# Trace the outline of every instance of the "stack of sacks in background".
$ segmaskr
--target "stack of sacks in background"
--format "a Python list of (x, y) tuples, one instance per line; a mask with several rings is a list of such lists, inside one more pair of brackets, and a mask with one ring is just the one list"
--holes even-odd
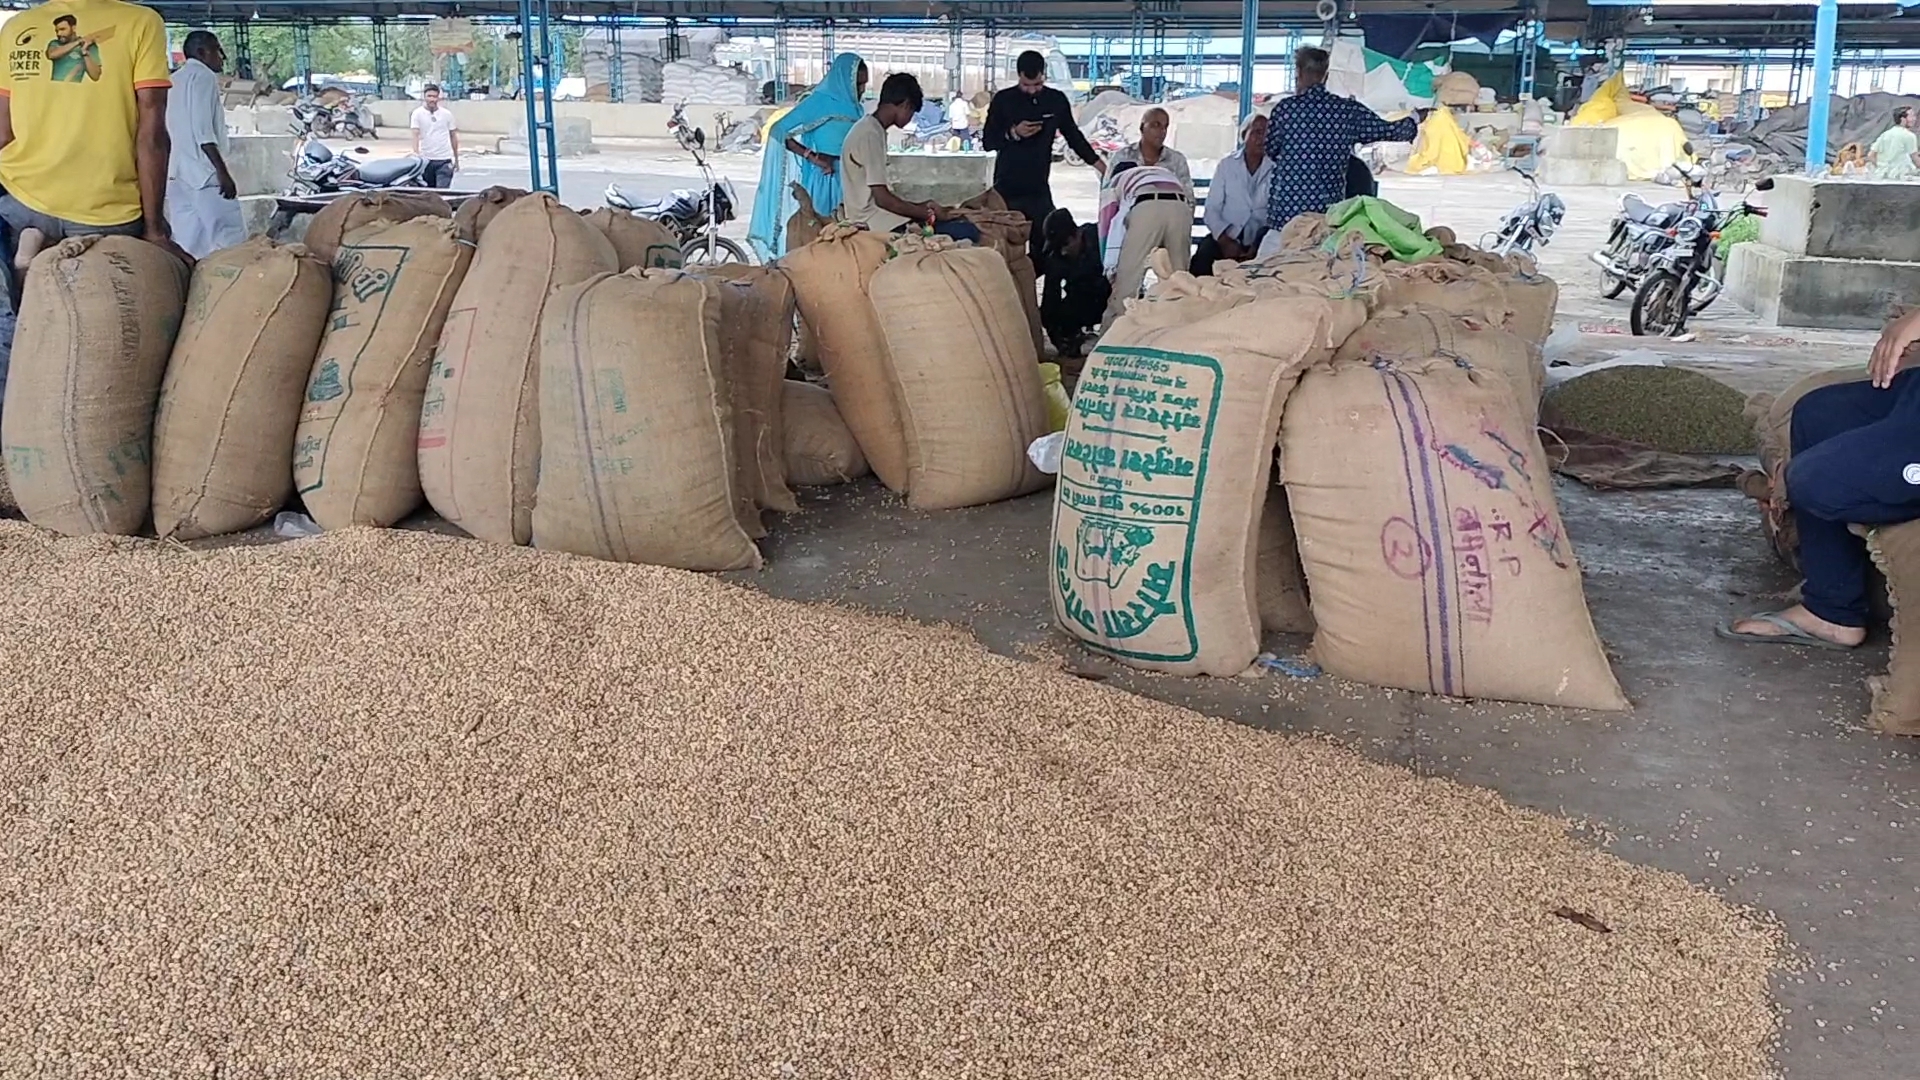
[(946, 509), (990, 503), (1040, 490), (1047, 482), (1026, 457), (1026, 446), (1048, 431), (1046, 402), (1033, 343), (1006, 257), (994, 249), (954, 244), (945, 238), (887, 237), (845, 224), (829, 225), (814, 243), (790, 252), (782, 261), (793, 281), (802, 314), (815, 333), (834, 402), (877, 477), (919, 509)]
[[(1305, 221), (1289, 235), (1303, 244), (1250, 264), (1221, 264), (1212, 283), (1171, 272), (1102, 339), (1076, 391), (1058, 487), (1052, 564), (1056, 616), (1071, 634), (1128, 663), (1181, 674), (1236, 675), (1257, 655), (1261, 630), (1314, 633), (1313, 657), (1336, 676), (1458, 697), (1492, 697), (1602, 710), (1626, 708), (1587, 613), (1578, 566), (1558, 515), (1549, 466), (1534, 431), (1542, 344), (1551, 320), (1551, 283), (1523, 264), (1493, 269), (1479, 253), (1412, 264), (1385, 263), (1349, 243), (1325, 251), (1326, 235)], [(1507, 300), (1509, 279), (1524, 298), (1518, 307)]]
[(661, 101), (677, 103), (689, 102), (707, 105), (748, 106), (759, 104), (761, 99), (760, 85), (750, 76), (732, 68), (691, 60), (677, 60), (664, 64), (661, 74)]

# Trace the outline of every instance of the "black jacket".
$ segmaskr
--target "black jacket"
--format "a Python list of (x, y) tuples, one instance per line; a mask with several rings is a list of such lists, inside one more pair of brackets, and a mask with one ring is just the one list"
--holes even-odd
[[(983, 128), (984, 149), (996, 152), (994, 187), (1006, 195), (1021, 196), (1048, 193), (1055, 132), (1064, 136), (1071, 149), (1090, 165), (1101, 160), (1075, 122), (1069, 100), (1058, 90), (1048, 86), (1031, 96), (1016, 86), (1000, 90), (992, 99)], [(1013, 139), (1012, 128), (1030, 119), (1042, 123), (1042, 131), (1027, 139)]]

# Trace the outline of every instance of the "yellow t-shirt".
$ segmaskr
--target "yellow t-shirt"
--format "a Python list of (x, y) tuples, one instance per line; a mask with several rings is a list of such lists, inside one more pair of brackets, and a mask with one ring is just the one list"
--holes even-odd
[(135, 162), (137, 115), (135, 90), (170, 86), (166, 32), (162, 17), (152, 9), (116, 0), (55, 0), (11, 17), (0, 30), (8, 51), (6, 75), (0, 81), (0, 94), (9, 98), (14, 140), (0, 152), (0, 181), (18, 201), (43, 214), (86, 225), (111, 226), (136, 221), (142, 217)]

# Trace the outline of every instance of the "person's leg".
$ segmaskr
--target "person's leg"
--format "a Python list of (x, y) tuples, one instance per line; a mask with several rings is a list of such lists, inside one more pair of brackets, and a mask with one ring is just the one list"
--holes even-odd
[(1212, 276), (1214, 263), (1223, 257), (1218, 240), (1209, 234), (1198, 244), (1189, 264), (1190, 272), (1196, 276), (1203, 277)]
[(1045, 265), (1042, 251), (1044, 244), (1043, 223), (1054, 207), (1050, 191), (1034, 195), (1009, 195), (1002, 191), (1002, 196), (1010, 210), (1023, 214), (1030, 221), (1029, 240), (1029, 256), (1033, 263), (1036, 274), (1044, 273)]
[(979, 244), (982, 238), (981, 230), (973, 222), (961, 220), (938, 221), (933, 228), (934, 234), (945, 236), (958, 241), (964, 241)]
[(1163, 211), (1166, 220), (1163, 226), (1163, 244), (1171, 259), (1171, 266), (1176, 270), (1187, 268), (1191, 262), (1193, 213), (1191, 205), (1183, 201), (1169, 201), (1161, 204), (1170, 209)]
[(1109, 324), (1123, 314), (1126, 300), (1138, 297), (1152, 252), (1161, 246), (1160, 230), (1155, 227), (1150, 209), (1144, 215), (1141, 210), (1153, 207), (1157, 203), (1137, 203), (1128, 213), (1127, 226), (1112, 284), (1112, 289), (1102, 322)]

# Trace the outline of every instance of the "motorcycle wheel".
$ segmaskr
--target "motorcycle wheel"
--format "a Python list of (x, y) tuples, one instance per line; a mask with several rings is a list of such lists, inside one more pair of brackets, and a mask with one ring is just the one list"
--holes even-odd
[[(1600, 268), (1599, 273), (1602, 296), (1607, 299), (1616, 299), (1626, 290), (1630, 283), (1628, 279), (1615, 276)], [(1603, 251), (1610, 261), (1617, 261), (1624, 238), (1622, 233), (1616, 232), (1610, 239)]]
[(1707, 274), (1696, 284), (1694, 294), (1689, 305), (1689, 315), (1698, 315), (1713, 303), (1724, 289), (1726, 262), (1723, 258), (1715, 257)]
[(722, 237), (713, 238), (713, 251), (709, 258), (708, 243), (704, 236), (686, 242), (682, 248), (683, 266), (730, 264), (749, 264), (753, 261), (735, 241)]
[(1682, 300), (1683, 282), (1679, 276), (1662, 270), (1646, 278), (1636, 292), (1630, 314), (1630, 327), (1633, 335), (1674, 337), (1683, 334), (1688, 313)]

